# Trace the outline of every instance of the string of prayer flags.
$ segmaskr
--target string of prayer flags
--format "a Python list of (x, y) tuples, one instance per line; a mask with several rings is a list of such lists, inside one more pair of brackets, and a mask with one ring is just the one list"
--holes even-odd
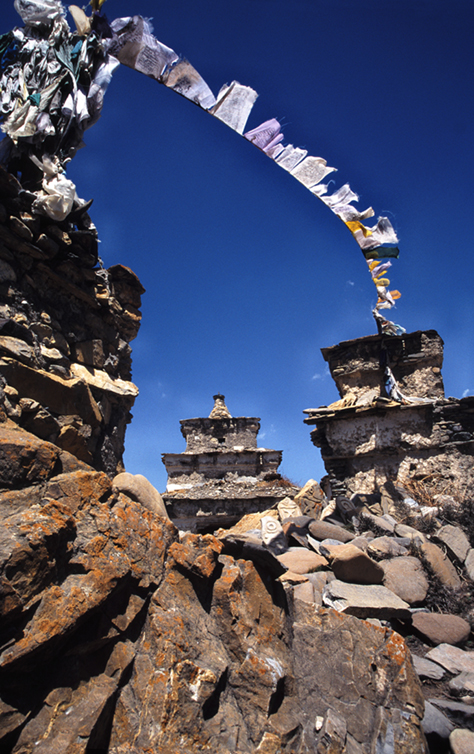
[[(189, 62), (154, 37), (151, 22), (138, 15), (115, 19), (110, 24), (101, 11), (104, 0), (89, 0), (93, 12), (89, 17), (83, 9), (73, 5), (69, 9), (77, 29), (72, 33), (65, 19), (66, 12), (61, 0), (15, 0), (14, 5), (26, 25), (0, 37), (0, 117), (4, 120), (2, 128), (9, 141), (0, 148), (2, 159), (7, 166), (9, 161), (34, 158), (35, 165), (43, 167), (42, 192), (37, 206), (49, 213), (55, 204), (49, 191), (62, 187), (56, 203), (63, 213), (71, 205), (71, 189), (65, 202), (64, 165), (82, 144), (82, 135), (100, 116), (105, 92), (116, 67), (121, 63), (150, 77), (188, 99), (244, 137), (302, 184), (344, 222), (364, 254), (378, 295), (373, 315), (380, 309), (393, 307), (401, 293), (388, 290), (389, 278), (382, 276), (391, 263), (371, 264), (375, 261), (398, 257), (397, 235), (388, 217), (379, 217), (374, 226), (363, 224), (375, 214), (371, 206), (361, 212), (352, 204), (360, 199), (347, 183), (329, 195), (324, 179), (336, 170), (322, 158), (310, 155), (306, 149), (283, 144), (284, 137), (278, 119), (272, 118), (244, 133), (247, 122), (258, 95), (254, 89), (234, 81), (223, 86), (216, 97), (202, 77)], [(387, 332), (400, 327), (392, 322), (384, 326)], [(52, 164), (56, 172), (50, 176)]]

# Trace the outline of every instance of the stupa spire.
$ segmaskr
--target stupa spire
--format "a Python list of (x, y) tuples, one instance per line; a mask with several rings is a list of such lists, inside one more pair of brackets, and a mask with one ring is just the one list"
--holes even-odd
[(225, 403), (225, 396), (219, 393), (213, 396), (214, 402), (215, 400), (214, 406), (209, 416), (210, 420), (211, 419), (233, 418), (229, 411)]

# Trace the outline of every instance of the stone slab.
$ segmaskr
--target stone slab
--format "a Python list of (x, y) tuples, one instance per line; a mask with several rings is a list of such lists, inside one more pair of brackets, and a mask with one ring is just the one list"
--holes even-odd
[(458, 673), (465, 671), (474, 672), (474, 651), (466, 651), (449, 644), (443, 643), (431, 650), (426, 655), (427, 659), (431, 660), (439, 664), (451, 673)]
[(440, 665), (425, 658), (414, 655), (412, 655), (414, 666), (417, 673), (421, 678), (427, 678), (435, 680), (441, 680), (446, 672)]
[(323, 593), (323, 604), (333, 608), (340, 612), (363, 618), (373, 617), (385, 620), (392, 618), (406, 619), (410, 616), (409, 605), (384, 587), (379, 585), (367, 585), (351, 584), (335, 579), (326, 586)]

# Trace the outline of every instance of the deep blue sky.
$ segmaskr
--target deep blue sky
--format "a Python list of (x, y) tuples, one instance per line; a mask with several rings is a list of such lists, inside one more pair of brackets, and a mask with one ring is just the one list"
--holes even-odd
[[(210, 414), (213, 392), (223, 392), (232, 415), (261, 416), (260, 445), (284, 451), (281, 470), (298, 484), (325, 474), (317, 449), (312, 446), (301, 410), (334, 402), (338, 397), (319, 348), (376, 332), (371, 313), (376, 298), (361, 251), (339, 219), (307, 190), (237, 134), (173, 92), (138, 73), (121, 66), (108, 90), (102, 120), (86, 134), (87, 147), (76, 156), (68, 172), (83, 199), (95, 198), (91, 214), (99, 230), (103, 263), (130, 265), (145, 285), (142, 330), (133, 345), (133, 378), (140, 390), (127, 436), (125, 461), (128, 472), (145, 474), (162, 492), (167, 480), (160, 453), (184, 451), (178, 420)], [(403, 294), (391, 316), (409, 331), (435, 328), (445, 340), (445, 394), (460, 397), (474, 392), (473, 115), (474, 3), (470, 0), (209, 0), (160, 3), (155, 0), (108, 0), (103, 8), (110, 19), (138, 13), (153, 18), (155, 37), (189, 59), (214, 91), (235, 79), (260, 93), (246, 128), (276, 116), (284, 126), (285, 142), (300, 146), (336, 167), (333, 189), (347, 182), (362, 197), (358, 207), (389, 216), (400, 237), (400, 259), (395, 261), (388, 277)], [(2, 10), (2, 32), (22, 22), (8, 0)]]

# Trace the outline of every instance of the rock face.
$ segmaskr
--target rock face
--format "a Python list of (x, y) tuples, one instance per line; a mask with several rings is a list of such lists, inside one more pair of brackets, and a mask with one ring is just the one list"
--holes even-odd
[(123, 470), (122, 459), (125, 428), (130, 419), (130, 409), (139, 390), (131, 381), (130, 341), (136, 337), (140, 322), (140, 297), (144, 290), (134, 273), (126, 267), (116, 265), (107, 270), (99, 265), (97, 232), (86, 211), (55, 225), (48, 217), (32, 214), (33, 195), (23, 191), (18, 181), (0, 168), (0, 412), (27, 431), (111, 475)]
[[(461, 399), (445, 398), (441, 370), (443, 358), (443, 342), (435, 330), (388, 337), (376, 335), (344, 342), (322, 350), (342, 399), (327, 407), (307, 409), (305, 423), (316, 427), (311, 434), (312, 441), (321, 451), (333, 492), (370, 493), (379, 488), (388, 480), (402, 482), (410, 478), (425, 478), (436, 474), (448, 478), (455, 478), (462, 489), (469, 490), (474, 482), (474, 396)], [(404, 405), (387, 397), (384, 385), (384, 367), (388, 362), (402, 392), (410, 400)]]

